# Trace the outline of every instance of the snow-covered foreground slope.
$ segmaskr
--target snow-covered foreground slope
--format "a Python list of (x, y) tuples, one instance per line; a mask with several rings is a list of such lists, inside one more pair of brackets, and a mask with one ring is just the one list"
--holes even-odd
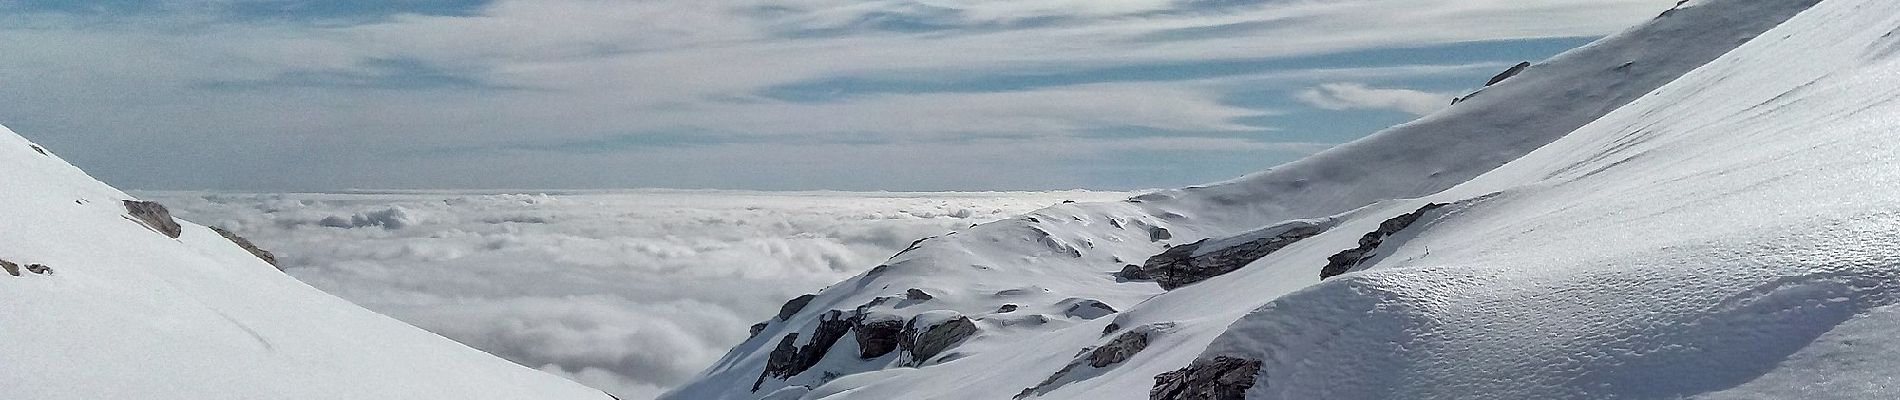
[(0, 128), (0, 258), (7, 270), (0, 273), (0, 339), (7, 343), (0, 353), (0, 399), (604, 399), (605, 393), (519, 366), (358, 307), (297, 282), (213, 230), (185, 222), (171, 227), (163, 217), (148, 223), (129, 215), (124, 201), (131, 197), (98, 181), (5, 128)]
[(1880, 190), (1890, 180), (1893, 134), (1882, 130), (1895, 68), (1886, 66), (1897, 7), (1873, 0), (1794, 1), (1693, 0), (1641, 27), (1542, 63), (1443, 112), (1270, 171), (1219, 184), (1153, 194), (1118, 203), (1065, 205), (927, 240), (870, 272), (793, 302), (694, 382), (671, 393), (677, 399), (1233, 398), (1452, 398), (1479, 393), (1507, 398), (1582, 397), (1668, 398), (1701, 394), (1781, 397), (1758, 389), (1892, 398), (1887, 381), (1900, 366), (1872, 364), (1893, 347), (1867, 333), (1884, 331), (1892, 244), (1868, 245), (1891, 234), (1895, 196)]
[(1280, 299), (1240, 321), (1206, 355), (1264, 360), (1250, 398), (1459, 398), (1478, 392), (1505, 398), (1894, 398), (1900, 395), (1900, 342), (1900, 239), (1900, 168), (1900, 108), (1899, 3), (1881, 0), (1828, 0), (1756, 40), (1662, 89), (1496, 171), (1422, 201), (1449, 202), (1486, 196), (1434, 219), (1368, 272), (1345, 276)]

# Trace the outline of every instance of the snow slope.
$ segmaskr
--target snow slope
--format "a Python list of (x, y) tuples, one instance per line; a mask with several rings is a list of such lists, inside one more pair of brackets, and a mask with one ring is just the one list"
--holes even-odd
[[(1447, 216), (1513, 200), (1513, 194), (1484, 196), (1536, 180), (1498, 178), (1509, 171), (1493, 170), (1555, 142), (1580, 141), (1573, 132), (1641, 98), (1668, 96), (1655, 90), (1747, 43), (1758, 48), (1783, 38), (1752, 39), (1803, 11), (1817, 1), (1693, 0), (1644, 25), (1539, 64), (1445, 111), (1302, 160), (1232, 181), (1141, 196), (1125, 202), (1064, 205), (926, 240), (868, 273), (834, 285), (785, 318), (767, 320), (759, 333), (668, 399), (828, 398), (872, 399), (1051, 398), (1098, 399), (1146, 398), (1158, 375), (1223, 355), (1260, 359), (1281, 354), (1270, 369), (1327, 371), (1326, 379), (1406, 377), (1409, 366), (1393, 362), (1375, 374), (1352, 375), (1364, 365), (1353, 361), (1316, 369), (1331, 359), (1286, 354), (1266, 337), (1307, 333), (1314, 343), (1333, 343), (1332, 331), (1403, 324), (1359, 326), (1360, 307), (1383, 310), (1390, 300), (1368, 296), (1352, 284), (1372, 274), (1352, 274), (1318, 286), (1320, 271), (1343, 250), (1362, 247), (1366, 233), (1385, 230), (1393, 219), (1433, 202), (1451, 205), (1422, 214), (1417, 228), (1398, 229), (1357, 263), (1359, 270), (1416, 261), (1427, 253), (1444, 261), (1445, 248), (1422, 243), (1433, 240), (1487, 241), (1524, 231), (1460, 231), (1447, 239), (1429, 236)], [(1201, 246), (1220, 248), (1282, 233), (1285, 220), (1328, 220), (1325, 232), (1298, 240), (1232, 272), (1167, 292), (1149, 282), (1119, 278), (1114, 272), (1162, 253), (1167, 247), (1212, 238)], [(834, 343), (813, 342), (850, 315), (902, 319), (927, 313), (938, 321), (946, 311), (968, 316), (978, 329), (944, 354), (920, 360), (901, 351), (869, 358), (860, 353), (866, 330), (853, 327)], [(1263, 377), (1254, 397), (1277, 398), (1273, 394), (1331, 394), (1325, 379), (1306, 380), (1309, 392), (1264, 393), (1288, 386)], [(1315, 307), (1290, 326), (1271, 310), (1292, 306)], [(1649, 164), (1683, 174), (1719, 174), (1700, 165)], [(1075, 312), (1078, 304), (1104, 303), (1118, 311), (1107, 316)], [(1652, 118), (1674, 122), (1688, 111), (1651, 106)], [(1609, 160), (1558, 152), (1554, 159), (1576, 165)], [(1564, 248), (1522, 253), (1556, 254), (1590, 248), (1571, 242)], [(1368, 341), (1390, 340), (1417, 332), (1398, 328)], [(806, 346), (817, 346), (822, 360), (800, 363)], [(1297, 330), (1323, 319), (1340, 325), (1311, 332)], [(1614, 237), (1619, 221), (1605, 221), (1596, 233)], [(1255, 324), (1298, 331), (1257, 334)], [(1394, 350), (1354, 353), (1381, 361)], [(1489, 371), (1520, 371), (1524, 366), (1483, 365)], [(925, 300), (905, 296), (911, 288), (931, 295)], [(1502, 257), (1492, 253), (1456, 252), (1468, 257)], [(1343, 305), (1314, 300), (1290, 300), (1315, 295)], [(1470, 189), (1481, 182), (1492, 182), (1489, 191)], [(1140, 347), (1119, 339), (1139, 335)], [(1341, 293), (1313, 295), (1330, 286)], [(1124, 357), (1100, 357), (1124, 348)], [(1192, 255), (1206, 255), (1216, 249), (1199, 248)]]
[(1352, 274), (1279, 299), (1236, 324), (1204, 354), (1266, 360), (1249, 398), (1459, 398), (1480, 392), (1504, 398), (1900, 398), (1900, 344), (1892, 340), (1900, 324), (1900, 195), (1891, 190), (1900, 182), (1899, 122), (1900, 44), (1900, 3), (1881, 0), (1828, 0), (1739, 49), (1644, 98), (1491, 173), (1420, 201), (1450, 201), (1498, 193), (1445, 214), (1365, 273)]
[(355, 306), (298, 282), (208, 228), (183, 222), (176, 240), (130, 217), (122, 201), (132, 199), (9, 131), (0, 127), (0, 259), (23, 266), (35, 264), (50, 267), (50, 273), (0, 274), (0, 336), (7, 343), (0, 353), (0, 399), (607, 399), (605, 393), (519, 366)]

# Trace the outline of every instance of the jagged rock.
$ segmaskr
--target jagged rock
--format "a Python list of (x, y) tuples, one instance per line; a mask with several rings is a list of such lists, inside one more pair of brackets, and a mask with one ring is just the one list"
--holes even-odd
[(21, 276), (19, 265), (5, 260), (0, 260), (0, 269), (4, 269), (6, 272), (12, 276)]
[(789, 333), (768, 356), (767, 364), (759, 379), (755, 384), (753, 390), (757, 390), (768, 377), (784, 379), (799, 375), (821, 361), (832, 346), (851, 330), (857, 319), (857, 315), (846, 316), (843, 311), (833, 310), (822, 316), (808, 343), (802, 346), (796, 346), (797, 333)]
[(880, 314), (866, 316), (860, 319), (858, 323), (854, 328), (860, 351), (859, 357), (865, 359), (877, 358), (890, 353), (898, 348), (902, 338), (905, 322), (901, 317)]
[(768, 327), (768, 323), (762, 322), (752, 325), (750, 328), (748, 340), (755, 337), (765, 329)]
[(1015, 304), (1005, 304), (998, 308), (997, 313), (1009, 313), (1018, 310), (1019, 306)]
[(974, 322), (969, 318), (959, 315), (933, 323), (924, 319), (931, 314), (921, 314), (911, 319), (904, 327), (900, 347), (911, 354), (912, 366), (920, 365), (976, 333), (978, 329)]
[(1198, 360), (1186, 368), (1161, 374), (1155, 377), (1155, 384), (1150, 393), (1150, 400), (1244, 400), (1246, 391), (1254, 385), (1255, 378), (1262, 366), (1262, 361), (1221, 356), (1203, 362)]
[(1116, 276), (1129, 280), (1155, 280), (1163, 289), (1170, 290), (1229, 273), (1298, 241), (1325, 232), (1328, 226), (1319, 223), (1297, 222), (1279, 234), (1264, 237), (1229, 247), (1202, 252), (1202, 247), (1207, 245), (1207, 239), (1171, 248), (1149, 259), (1143, 265), (1126, 267)]
[(779, 321), (786, 321), (792, 316), (797, 314), (811, 302), (817, 296), (814, 294), (805, 294), (790, 300), (782, 306), (776, 317)]
[(922, 301), (923, 300), (930, 300), (935, 297), (919, 289), (911, 288), (906, 291), (906, 299)]
[(1089, 365), (1096, 368), (1102, 368), (1125, 361), (1145, 348), (1149, 342), (1148, 331), (1137, 329), (1123, 333), (1108, 343), (1094, 349), (1087, 358)]
[(1171, 233), (1168, 229), (1161, 227), (1151, 227), (1149, 230), (1149, 235), (1151, 242), (1157, 242), (1163, 240), (1167, 240), (1173, 237)]
[(1097, 300), (1087, 299), (1078, 302), (1067, 308), (1064, 312), (1064, 316), (1086, 319), (1094, 319), (1113, 314), (1119, 311), (1107, 304)]
[(1382, 222), (1379, 228), (1362, 236), (1358, 242), (1358, 247), (1337, 253), (1328, 258), (1328, 264), (1322, 268), (1320, 276), (1322, 280), (1348, 272), (1369, 259), (1386, 238), (1412, 225), (1426, 213), (1447, 205), (1443, 203), (1430, 203), (1410, 213), (1397, 216)]
[(52, 272), (51, 268), (45, 265), (41, 264), (29, 264), (24, 267), (24, 269), (32, 273), (42, 275), (51, 274)]
[(1517, 75), (1532, 66), (1532, 63), (1528, 62), (1521, 62), (1491, 78), (1485, 85), (1487, 87), (1492, 86)]
[(155, 202), (128, 200), (123, 201), (130, 215), (152, 229), (171, 238), (178, 238), (182, 233), (182, 226), (176, 222), (164, 206)]
[(211, 227), (213, 231), (234, 243), (251, 254), (265, 261), (269, 264), (282, 270), (273, 254), (268, 251), (255, 246), (251, 241), (227, 230), (217, 227)]

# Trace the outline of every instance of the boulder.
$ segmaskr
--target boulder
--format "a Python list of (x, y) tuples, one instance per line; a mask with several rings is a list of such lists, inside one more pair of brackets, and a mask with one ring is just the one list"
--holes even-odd
[(1161, 374), (1155, 377), (1155, 385), (1150, 392), (1150, 400), (1244, 400), (1246, 391), (1252, 387), (1262, 365), (1262, 361), (1220, 356), (1210, 360), (1197, 360), (1186, 368)]
[(868, 359), (880, 357), (890, 353), (897, 349), (902, 340), (905, 322), (902, 318), (890, 315), (876, 314), (863, 317), (854, 328), (861, 358)]
[(21, 276), (19, 265), (5, 260), (0, 260), (0, 269), (2, 269), (11, 276)]
[(935, 297), (919, 289), (911, 288), (906, 291), (906, 299), (919, 301), (926, 300), (930, 300)]
[(128, 211), (129, 215), (155, 231), (171, 238), (178, 238), (182, 233), (182, 226), (176, 222), (166, 208), (161, 204), (154, 202), (130, 200), (124, 200), (123, 203)]

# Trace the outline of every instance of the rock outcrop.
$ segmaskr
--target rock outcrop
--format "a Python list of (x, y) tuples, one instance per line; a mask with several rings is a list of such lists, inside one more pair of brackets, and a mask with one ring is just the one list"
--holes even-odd
[(1137, 329), (1125, 332), (1109, 342), (1092, 350), (1087, 358), (1088, 364), (1095, 368), (1101, 368), (1120, 363), (1127, 360), (1137, 353), (1145, 349), (1149, 342), (1149, 330)]
[(166, 208), (161, 204), (154, 202), (130, 200), (124, 200), (123, 202), (130, 216), (152, 229), (171, 238), (178, 238), (182, 233), (182, 226), (176, 222)]
[(1429, 212), (1448, 205), (1444, 203), (1430, 203), (1412, 212), (1394, 217), (1382, 222), (1377, 230), (1363, 235), (1358, 242), (1359, 246), (1355, 248), (1346, 250), (1329, 257), (1327, 266), (1323, 267), (1320, 276), (1322, 280), (1348, 272), (1357, 267), (1370, 258), (1386, 238), (1410, 226)]
[(902, 340), (905, 323), (903, 319), (892, 315), (874, 314), (862, 317), (854, 328), (859, 349), (859, 357), (865, 359), (881, 357), (898, 349)]
[(1210, 360), (1198, 360), (1186, 368), (1161, 374), (1155, 377), (1155, 385), (1150, 392), (1150, 400), (1244, 400), (1246, 391), (1252, 387), (1262, 365), (1262, 361), (1221, 356)]
[(775, 318), (780, 321), (787, 321), (791, 316), (795, 315), (804, 309), (816, 296), (815, 294), (805, 294), (790, 300), (782, 306)]
[(1521, 73), (1533, 65), (1531, 62), (1521, 62), (1489, 79), (1485, 85), (1487, 87), (1495, 85), (1504, 81)]
[(900, 346), (911, 355), (910, 365), (919, 366), (976, 333), (978, 329), (974, 322), (968, 317), (957, 315), (939, 322), (922, 321), (927, 314), (923, 314), (910, 320), (904, 328)]
[(280, 270), (282, 270), (275, 257), (271, 252), (260, 248), (247, 239), (225, 229), (216, 227), (211, 227), (212, 230), (221, 236), (231, 241), (246, 251)]
[(766, 367), (754, 385), (753, 390), (757, 390), (767, 377), (782, 379), (789, 378), (804, 372), (821, 361), (832, 346), (851, 330), (858, 319), (856, 315), (846, 316), (843, 311), (833, 310), (822, 316), (808, 343), (802, 346), (795, 344), (799, 338), (799, 333), (788, 333), (769, 355)]
[(1229, 273), (1298, 241), (1325, 232), (1328, 226), (1319, 223), (1297, 222), (1292, 225), (1283, 227), (1284, 231), (1228, 247), (1203, 251), (1210, 241), (1203, 240), (1171, 248), (1149, 259), (1140, 266), (1129, 265), (1116, 275), (1121, 278), (1131, 280), (1154, 280), (1164, 289), (1170, 290)]

